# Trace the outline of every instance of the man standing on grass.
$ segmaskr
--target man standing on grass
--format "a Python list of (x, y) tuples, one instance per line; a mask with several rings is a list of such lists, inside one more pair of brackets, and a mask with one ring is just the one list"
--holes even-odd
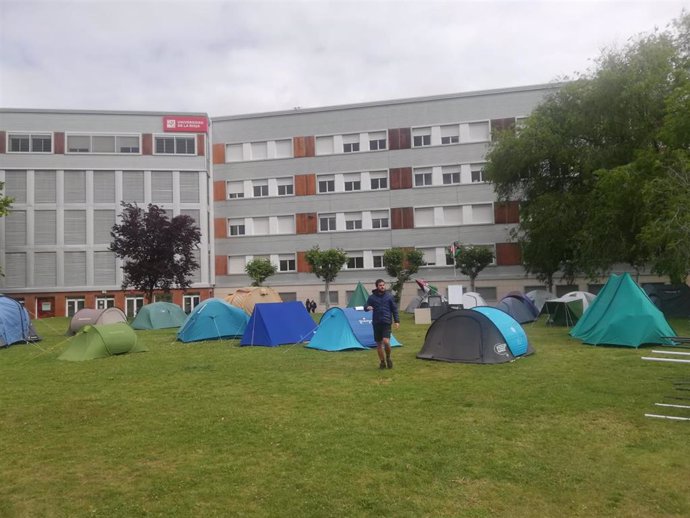
[(373, 311), (372, 323), (373, 327), (375, 341), (377, 345), (377, 352), (380, 362), (379, 368), (383, 369), (387, 368), (392, 369), (393, 365), (391, 358), (391, 348), (390, 344), (391, 328), (394, 321), (397, 330), (400, 321), (397, 306), (391, 294), (385, 290), (385, 281), (381, 279), (377, 279), (375, 283), (376, 287), (368, 298), (365, 308), (368, 311)]

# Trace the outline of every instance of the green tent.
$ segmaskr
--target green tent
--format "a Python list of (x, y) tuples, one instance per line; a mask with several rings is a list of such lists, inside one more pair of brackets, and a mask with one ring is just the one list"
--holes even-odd
[(366, 289), (360, 281), (358, 283), (348, 303), (347, 307), (349, 308), (360, 307), (365, 306), (366, 303), (370, 294)]
[(155, 302), (155, 303), (144, 305), (138, 312), (135, 319), (131, 322), (131, 327), (135, 329), (153, 329), (178, 328), (183, 325), (187, 317), (185, 313), (178, 305), (167, 302)]
[(567, 300), (553, 299), (545, 302), (540, 314), (547, 314), (547, 324), (549, 325), (573, 327), (579, 320), (583, 313), (583, 301), (579, 299)]
[(625, 346), (636, 348), (643, 344), (651, 344), (674, 345), (668, 337), (677, 335), (665, 319), (663, 314), (626, 272), (622, 275), (612, 275), (576, 325), (569, 334), (587, 344), (596, 345), (600, 344)]
[(71, 339), (68, 348), (57, 359), (69, 361), (81, 361), (134, 352), (140, 352), (149, 351), (146, 347), (137, 343), (137, 336), (133, 329), (125, 323), (117, 323), (113, 324), (86, 326), (75, 336)]

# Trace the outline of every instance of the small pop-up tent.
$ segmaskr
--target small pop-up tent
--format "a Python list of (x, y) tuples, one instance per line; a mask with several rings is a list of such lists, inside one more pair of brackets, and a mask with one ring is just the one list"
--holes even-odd
[(245, 312), (221, 299), (211, 298), (203, 301), (198, 305), (194, 309), (189, 315), (177, 334), (177, 340), (184, 342), (189, 342), (230, 338), (238, 338), (243, 335), (249, 318)]
[(645, 284), (641, 286), (654, 304), (668, 317), (686, 317), (690, 316), (690, 288), (685, 284)]
[(59, 360), (74, 361), (82, 361), (129, 353), (149, 351), (146, 347), (138, 343), (136, 334), (133, 329), (123, 322), (113, 324), (84, 326), (78, 334), (71, 339), (68, 347), (58, 358)]
[(579, 291), (574, 291), (566, 294), (559, 298), (548, 300), (544, 303), (541, 314), (547, 314), (547, 325), (566, 326), (571, 327), (575, 325), (589, 306), (597, 297), (591, 293)]
[[(313, 337), (305, 347), (328, 351), (340, 351), (352, 349), (368, 349), (376, 346), (373, 335), (372, 312), (362, 311), (351, 308), (343, 308), (333, 307), (323, 314)], [(391, 334), (390, 342), (391, 346), (401, 346), (400, 342)]]
[(533, 290), (526, 293), (525, 296), (530, 299), (539, 312), (541, 312), (546, 301), (554, 299), (555, 297), (552, 293), (546, 290)]
[(591, 345), (617, 345), (637, 348), (644, 344), (652, 344), (673, 345), (672, 340), (668, 338), (676, 335), (660, 311), (641, 288), (636, 284), (629, 274), (612, 275), (588, 309), (570, 332), (571, 336)]
[(69, 327), (66, 333), (67, 336), (75, 335), (81, 329), (87, 325), (101, 325), (112, 324), (122, 322), (127, 322), (127, 318), (123, 311), (115, 307), (108, 307), (110, 308), (96, 309), (84, 308), (76, 312), (71, 318)]
[(511, 317), (497, 308), (484, 306), (471, 309), (462, 309), (445, 313), (431, 325), (427, 331), (424, 343), (416, 358), (452, 362), (491, 364), (510, 362), (519, 357), (531, 354), (534, 352), (522, 327)]
[(282, 299), (276, 291), (269, 287), (245, 287), (238, 289), (233, 293), (225, 297), (225, 301), (233, 305), (242, 309), (247, 315), (251, 315), (256, 303), (261, 303), (282, 302)]
[(29, 315), (25, 308), (17, 301), (9, 297), (0, 295), (0, 347), (8, 346), (12, 344), (23, 342), (35, 342), (41, 339), (36, 333), (31, 323)]
[(361, 282), (358, 283), (349, 301), (347, 306), (348, 308), (363, 307), (366, 303), (370, 294)]
[(245, 346), (274, 346), (304, 342), (308, 342), (312, 337), (317, 326), (301, 302), (295, 301), (276, 303), (262, 303), (256, 304), (242, 337), (240, 345)]
[(140, 309), (131, 324), (132, 329), (145, 330), (171, 328), (177, 328), (184, 324), (187, 316), (180, 306), (167, 302), (155, 302), (144, 306)]
[(487, 304), (483, 297), (479, 293), (475, 292), (467, 292), (463, 294), (462, 300), (462, 304), (464, 309), (470, 309), (479, 306), (486, 306)]
[(539, 312), (530, 299), (520, 292), (510, 292), (500, 300), (496, 307), (511, 316), (520, 324), (533, 322), (538, 319)]

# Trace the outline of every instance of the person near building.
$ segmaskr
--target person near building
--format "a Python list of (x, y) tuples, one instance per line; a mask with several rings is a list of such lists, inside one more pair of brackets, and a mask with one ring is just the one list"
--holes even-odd
[(386, 289), (385, 281), (381, 279), (377, 279), (375, 283), (376, 287), (368, 298), (366, 305), (365, 310), (373, 312), (372, 323), (374, 334), (374, 339), (377, 345), (377, 351), (380, 369), (393, 368), (393, 363), (391, 357), (391, 348), (390, 344), (391, 328), (394, 323), (398, 329), (400, 324), (398, 308), (392, 295)]

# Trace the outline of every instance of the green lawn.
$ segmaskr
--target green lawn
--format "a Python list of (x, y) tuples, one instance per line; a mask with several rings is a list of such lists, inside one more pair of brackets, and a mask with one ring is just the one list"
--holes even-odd
[[(281, 517), (360, 516), (415, 517), (629, 517), (690, 516), (690, 422), (645, 418), (645, 412), (690, 416), (690, 411), (655, 407), (654, 402), (690, 404), (690, 400), (670, 400), (667, 396), (690, 398), (678, 381), (690, 382), (690, 365), (640, 361), (651, 350), (585, 346), (569, 338), (564, 328), (548, 328), (541, 322), (525, 326), (537, 353), (508, 365), (468, 365), (416, 360), (427, 326), (415, 326), (408, 314), (395, 334), (405, 346), (394, 351), (395, 370), (379, 371), (375, 351), (328, 353), (297, 346), (240, 348), (237, 341), (176, 343), (174, 331), (138, 331), (149, 352), (76, 363), (55, 360), (66, 347), (67, 318), (34, 322), (44, 339), (38, 346), (16, 345), (0, 351), (0, 517), (272, 516)], [(672, 321), (678, 334), (690, 335), (689, 321)]]

